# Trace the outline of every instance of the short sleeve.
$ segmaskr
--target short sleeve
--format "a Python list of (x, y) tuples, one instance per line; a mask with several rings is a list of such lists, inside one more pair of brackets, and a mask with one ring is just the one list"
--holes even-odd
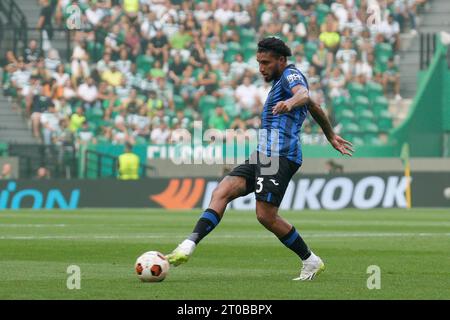
[(293, 68), (289, 68), (283, 72), (283, 86), (288, 90), (292, 90), (295, 86), (300, 85), (304, 87), (308, 90), (308, 85), (304, 77), (299, 70)]

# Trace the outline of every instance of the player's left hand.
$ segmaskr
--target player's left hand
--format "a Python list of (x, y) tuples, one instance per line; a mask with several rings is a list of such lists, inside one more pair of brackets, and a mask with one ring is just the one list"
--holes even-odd
[(286, 113), (290, 112), (292, 109), (292, 107), (288, 102), (284, 101), (280, 101), (273, 107), (272, 112), (275, 115), (279, 114)]
[(352, 147), (352, 143), (344, 139), (338, 135), (334, 135), (329, 141), (332, 146), (343, 155), (347, 155), (351, 156), (354, 151)]

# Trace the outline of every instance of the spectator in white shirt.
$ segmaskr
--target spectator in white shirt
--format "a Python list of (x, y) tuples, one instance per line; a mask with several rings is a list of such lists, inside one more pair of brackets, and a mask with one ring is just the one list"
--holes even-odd
[(242, 84), (237, 87), (235, 94), (235, 98), (237, 102), (238, 106), (240, 110), (244, 109), (251, 112), (255, 111), (256, 104), (257, 100), (258, 91), (256, 86), (251, 83), (250, 77), (244, 77)]
[(164, 121), (160, 121), (162, 122), (156, 127), (152, 130), (151, 135), (151, 142), (155, 144), (166, 144), (171, 134), (170, 129), (168, 129), (167, 125)]
[(344, 43), (341, 49), (338, 50), (336, 54), (336, 58), (337, 60), (341, 60), (345, 63), (349, 63), (353, 57), (356, 57), (357, 53), (353, 48), (352, 40), (349, 38), (347, 38)]
[(360, 59), (359, 58), (356, 62), (355, 67), (355, 76), (364, 75), (368, 80), (372, 78), (373, 72), (373, 70), (371, 66), (368, 62), (364, 62)]
[(392, 44), (393, 44), (396, 49), (399, 49), (399, 39), (400, 27), (398, 22), (394, 20), (394, 19), (393, 15), (389, 15), (387, 21), (383, 21), (380, 26), (378, 31)]
[(220, 24), (224, 26), (227, 25), (230, 20), (234, 18), (235, 20), (235, 13), (231, 10), (231, 6), (227, 3), (224, 3), (222, 6), (215, 11), (214, 16), (215, 20), (219, 21)]
[(238, 3), (235, 3), (233, 7), (233, 18), (236, 23), (236, 25), (241, 26), (245, 26), (249, 24), (251, 20), (251, 18), (247, 10), (243, 9), (242, 5)]
[(230, 68), (230, 72), (233, 78), (237, 80), (239, 80), (244, 74), (246, 70), (249, 66), (243, 59), (243, 55), (239, 53), (235, 55), (235, 60), (231, 63)]
[(139, 109), (139, 113), (135, 115), (134, 116), (131, 120), (130, 126), (133, 131), (133, 135), (142, 137), (146, 139), (148, 139), (150, 135), (150, 120), (147, 114), (148, 110), (146, 106), (143, 106)]
[(85, 110), (96, 107), (100, 107), (100, 103), (97, 99), (98, 94), (98, 90), (92, 77), (88, 77), (85, 82), (80, 85), (77, 92), (78, 93), (78, 97), (82, 100), (83, 104)]
[(104, 16), (104, 10), (98, 7), (98, 6), (97, 2), (93, 1), (95, 2), (91, 2), (91, 4), (89, 8), (85, 11), (85, 16), (86, 14), (87, 19), (91, 25), (95, 27), (101, 20)]
[(212, 68), (214, 69), (219, 68), (220, 65), (223, 61), (224, 52), (223, 51), (218, 45), (218, 40), (213, 38), (210, 42), (210, 47), (205, 50), (205, 53)]
[(131, 67), (131, 63), (132, 63), (128, 56), (128, 52), (126, 48), (122, 48), (120, 51), (120, 59), (115, 62), (115, 65), (119, 71), (123, 74), (128, 74), (130, 71)]
[(53, 103), (48, 106), (47, 112), (42, 113), (40, 120), (42, 128), (43, 139), (45, 145), (49, 145), (53, 144), (54, 140), (58, 133), (60, 129), (59, 124), (59, 120), (58, 115), (56, 111), (55, 105)]
[(213, 16), (213, 12), (210, 10), (209, 3), (207, 2), (198, 2), (196, 6), (194, 12), (194, 16), (198, 24), (200, 24), (200, 25), (210, 17)]

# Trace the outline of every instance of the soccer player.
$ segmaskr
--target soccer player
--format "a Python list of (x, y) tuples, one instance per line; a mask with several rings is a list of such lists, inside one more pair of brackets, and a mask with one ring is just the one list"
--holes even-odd
[(272, 82), (272, 87), (265, 102), (262, 113), (262, 128), (257, 149), (246, 162), (233, 169), (219, 184), (213, 192), (209, 206), (200, 217), (191, 235), (166, 257), (172, 265), (177, 266), (187, 261), (200, 241), (215, 228), (223, 217), (227, 204), (234, 199), (254, 192), (256, 196), (256, 215), (259, 222), (267, 229), (276, 235), (283, 244), (297, 254), (303, 262), (299, 277), (292, 280), (311, 280), (325, 269), (323, 261), (311, 251), (294, 226), (284, 219), (278, 213), (278, 209), (291, 178), (302, 164), (302, 154), (299, 134), (304, 120), (309, 110), (314, 119), (321, 127), (331, 145), (343, 155), (352, 155), (352, 144), (334, 133), (329, 121), (320, 106), (309, 98), (308, 84), (304, 75), (292, 64), (288, 64), (287, 57), (292, 55), (289, 47), (280, 39), (273, 37), (262, 39), (258, 44), (257, 57), (260, 72), (266, 82)]

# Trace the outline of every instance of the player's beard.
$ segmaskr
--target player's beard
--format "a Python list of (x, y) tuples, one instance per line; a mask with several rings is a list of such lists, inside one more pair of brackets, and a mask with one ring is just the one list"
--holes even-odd
[(273, 81), (274, 79), (278, 78), (279, 71), (279, 67), (277, 67), (268, 77), (264, 77), (263, 75), (265, 82), (267, 82), (268, 83)]

